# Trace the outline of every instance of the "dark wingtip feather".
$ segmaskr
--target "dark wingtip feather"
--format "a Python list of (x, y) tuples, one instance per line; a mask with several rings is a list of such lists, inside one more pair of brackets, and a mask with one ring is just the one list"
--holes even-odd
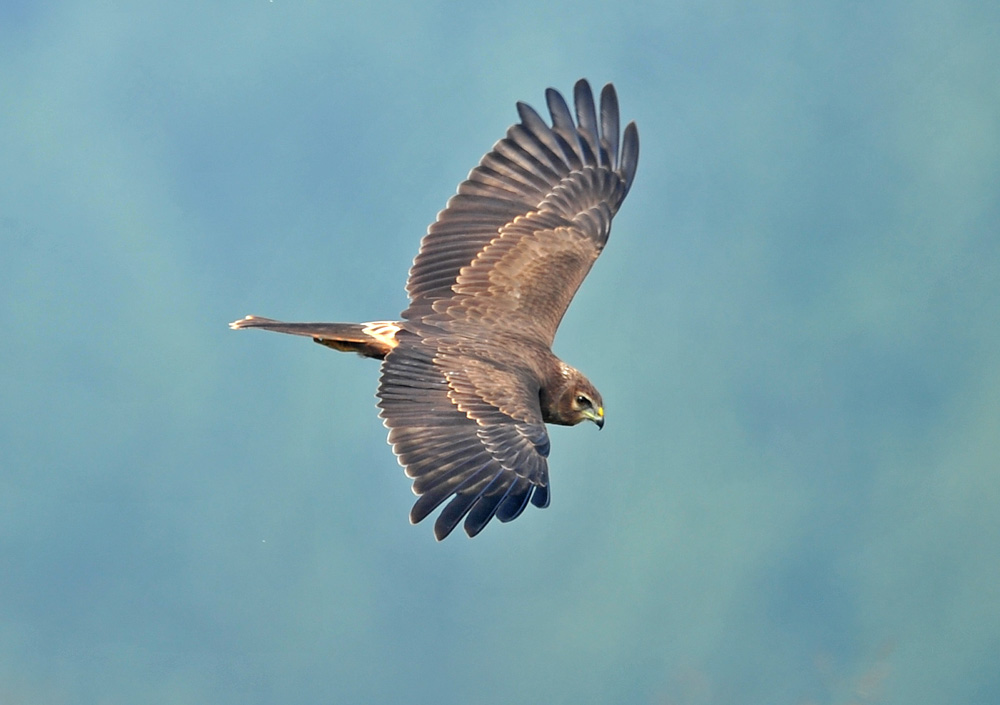
[(581, 79), (574, 86), (574, 100), (578, 126), (578, 131), (582, 139), (581, 145), (586, 145), (589, 149), (585, 156), (585, 162), (599, 167), (604, 163), (601, 157), (600, 140), (594, 96), (588, 81)]
[(465, 519), (464, 530), (471, 539), (480, 533), (495, 515), (501, 503), (508, 495), (510, 488), (505, 492), (498, 492), (481, 496), (478, 500), (470, 509)]
[(575, 125), (569, 107), (561, 93), (553, 88), (548, 88), (545, 93), (547, 106), (552, 117), (553, 121), (553, 127), (557, 130), (571, 132), (575, 133)]
[(516, 107), (521, 123), (536, 124), (542, 119), (537, 112), (528, 104), (524, 102), (518, 101)]
[(621, 152), (619, 164), (619, 168), (626, 185), (626, 189), (630, 188), (636, 172), (638, 160), (639, 148), (639, 141), (637, 128), (634, 122), (630, 122), (626, 127), (624, 132)]
[(545, 508), (549, 506), (550, 498), (549, 488), (546, 486), (536, 486), (532, 494), (531, 503), (538, 508)]
[(512, 487), (507, 496), (496, 510), (496, 518), (500, 521), (505, 523), (511, 521), (516, 518), (522, 513), (529, 503), (533, 487), (528, 481), (522, 480)]
[(619, 108), (616, 91), (612, 83), (608, 83), (602, 88), (600, 100), (601, 137), (608, 151), (608, 166), (615, 168), (617, 164), (620, 132), (619, 119)]
[(411, 509), (409, 517), (411, 524), (417, 524), (422, 521), (450, 496), (450, 494), (434, 494), (428, 493), (420, 496)]
[(443, 541), (452, 531), (455, 525), (448, 526), (444, 525), (439, 520), (434, 523), (434, 534), (436, 541)]
[(440, 541), (447, 537), (456, 527), (469, 510), (478, 497), (478, 494), (456, 494), (440, 513), (434, 524), (434, 532), (436, 539)]

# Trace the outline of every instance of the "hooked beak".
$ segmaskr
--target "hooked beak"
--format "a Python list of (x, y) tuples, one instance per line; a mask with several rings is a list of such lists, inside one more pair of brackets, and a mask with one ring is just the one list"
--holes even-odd
[(591, 410), (586, 413), (587, 418), (595, 423), (599, 429), (603, 428), (605, 419), (602, 405), (595, 410)]

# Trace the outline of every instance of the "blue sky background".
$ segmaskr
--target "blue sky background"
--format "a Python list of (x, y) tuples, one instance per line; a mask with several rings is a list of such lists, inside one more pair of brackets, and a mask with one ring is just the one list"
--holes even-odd
[[(979, 2), (721, 2), (325, 3), (7, 3), (0, 6), (0, 624), (0, 702), (21, 704), (474, 703), (578, 703), (839, 705), (1000, 702), (1000, 6)], [(468, 538), (434, 543), (430, 525), (408, 525), (412, 495), (373, 408), (378, 365), (297, 339), (227, 330), (226, 322), (249, 313), (309, 321), (393, 318), (405, 305), (403, 282), (422, 233), (462, 178), (516, 117), (515, 100), (543, 107), (546, 86), (568, 91), (580, 76), (617, 85), (624, 118), (638, 121), (642, 148), (638, 176), (604, 252), (564, 320), (555, 351), (588, 374), (606, 398), (607, 428), (552, 429), (553, 506)]]

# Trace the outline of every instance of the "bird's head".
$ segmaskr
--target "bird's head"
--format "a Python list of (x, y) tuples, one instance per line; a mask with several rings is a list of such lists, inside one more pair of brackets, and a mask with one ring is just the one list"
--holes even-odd
[(574, 368), (565, 365), (561, 372), (557, 393), (550, 396), (548, 405), (543, 403), (543, 414), (546, 422), (564, 425), (575, 425), (583, 421), (593, 421), (599, 428), (603, 428), (605, 417), (602, 397), (596, 388), (584, 375)]

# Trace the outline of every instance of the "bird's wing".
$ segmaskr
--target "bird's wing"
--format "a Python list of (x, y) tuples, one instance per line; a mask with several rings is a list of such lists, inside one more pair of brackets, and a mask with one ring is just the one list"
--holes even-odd
[(552, 88), (545, 93), (553, 122), (550, 127), (529, 105), (517, 104), (521, 122), (511, 127), (461, 185), (423, 239), (406, 286), (412, 302), (402, 317), (407, 320), (434, 323), (450, 328), (477, 323), (523, 330), (525, 321), (534, 322), (528, 333), (549, 344), (571, 299), (607, 240), (611, 221), (632, 184), (638, 159), (638, 134), (633, 122), (626, 127), (619, 146), (619, 113), (616, 93), (610, 83), (601, 91), (599, 110), (588, 82), (581, 79), (574, 88), (576, 122), (564, 98)]
[(540, 507), (547, 506), (549, 497), (547, 463), (549, 440), (539, 409), (537, 384), (530, 373), (494, 364), (466, 353), (460, 345), (422, 337), (404, 329), (396, 336), (400, 344), (384, 360), (378, 392), (380, 413), (389, 431), (389, 440), (398, 459), (413, 482), (413, 492), (420, 496), (409, 514), (413, 523), (419, 522), (452, 496), (434, 524), (435, 536), (441, 541), (463, 520), (466, 534), (476, 536), (494, 516), (505, 522), (518, 517), (530, 501)]

